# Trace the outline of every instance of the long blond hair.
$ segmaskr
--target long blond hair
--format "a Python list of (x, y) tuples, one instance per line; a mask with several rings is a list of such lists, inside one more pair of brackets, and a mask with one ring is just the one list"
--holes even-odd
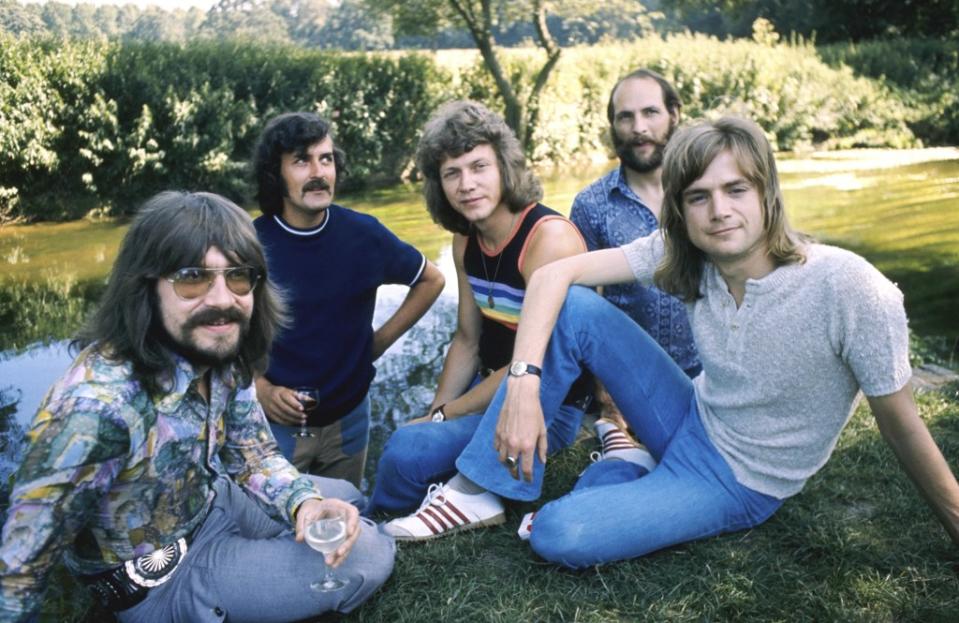
[(792, 229), (787, 219), (773, 151), (761, 128), (753, 121), (735, 117), (724, 117), (714, 121), (702, 121), (676, 131), (665, 149), (662, 179), (664, 193), (661, 220), (665, 241), (665, 257), (655, 274), (654, 281), (659, 288), (689, 303), (701, 297), (700, 284), (707, 258), (704, 252), (695, 246), (689, 238), (683, 207), (683, 192), (702, 175), (720, 152), (729, 151), (734, 157), (745, 178), (759, 190), (763, 209), (763, 227), (767, 251), (776, 265), (805, 262), (805, 256), (803, 248), (809, 237)]

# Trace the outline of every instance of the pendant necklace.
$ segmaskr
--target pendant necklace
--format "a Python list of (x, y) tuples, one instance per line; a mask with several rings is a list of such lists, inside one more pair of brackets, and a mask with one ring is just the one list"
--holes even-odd
[[(507, 245), (503, 245), (505, 246), (500, 250), (494, 271), (491, 279), (489, 275), (486, 263), (486, 254), (480, 249), (481, 260), (486, 280), (488, 284), (488, 291), (487, 300), (489, 308), (495, 309), (495, 303), (493, 295), (493, 284), (498, 274), (503, 254)], [(511, 222), (507, 235), (511, 234), (517, 217), (519, 213), (514, 213)]]
[(490, 279), (486, 264), (485, 253), (480, 249), (481, 259), (485, 276), (488, 283), (488, 293), (487, 300), (489, 308), (495, 309), (495, 303), (493, 295), (493, 283), (498, 273), (503, 254), (503, 250), (500, 251), (494, 271), (492, 279)]

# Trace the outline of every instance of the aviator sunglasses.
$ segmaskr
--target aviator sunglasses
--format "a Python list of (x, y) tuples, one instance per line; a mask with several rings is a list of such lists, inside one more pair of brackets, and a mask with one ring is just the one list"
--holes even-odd
[(260, 275), (256, 268), (246, 266), (221, 268), (189, 267), (179, 269), (166, 279), (173, 285), (173, 290), (178, 297), (184, 300), (194, 299), (205, 295), (212, 287), (217, 274), (223, 274), (226, 285), (233, 294), (240, 296), (248, 294), (252, 291), (259, 279)]

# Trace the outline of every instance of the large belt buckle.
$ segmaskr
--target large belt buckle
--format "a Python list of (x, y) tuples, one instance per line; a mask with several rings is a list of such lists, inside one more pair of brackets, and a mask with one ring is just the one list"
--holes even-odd
[(169, 580), (175, 570), (179, 565), (188, 548), (186, 539), (181, 537), (174, 542), (150, 553), (125, 562), (125, 570), (131, 581), (137, 585), (146, 588), (151, 588), (162, 584)]

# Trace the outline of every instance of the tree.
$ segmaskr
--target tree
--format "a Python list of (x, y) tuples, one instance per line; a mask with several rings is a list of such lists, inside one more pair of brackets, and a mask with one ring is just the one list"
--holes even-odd
[[(644, 4), (638, 0), (607, 0), (601, 3), (588, 0), (363, 0), (369, 8), (392, 16), (395, 34), (412, 36), (447, 35), (451, 29), (464, 29), (480, 54), (484, 68), (493, 80), (497, 94), (502, 99), (505, 120), (514, 131), (527, 153), (532, 153), (532, 141), (539, 117), (540, 97), (561, 57), (562, 47), (549, 24), (568, 23), (573, 30), (580, 30), (571, 38), (581, 40), (607, 33), (622, 35), (622, 25), (641, 35), (645, 33), (654, 14), (648, 14)], [(545, 53), (544, 60), (533, 70), (529, 85), (516, 84), (507, 73), (497, 46), (506, 33), (506, 38), (515, 37), (516, 32), (526, 32), (534, 44)]]
[(722, 36), (747, 36), (754, 20), (761, 17), (770, 20), (778, 31), (784, 33), (794, 32), (809, 37), (815, 36), (817, 42), (854, 41), (882, 37), (955, 37), (959, 32), (959, 3), (955, 0), (805, 0), (798, 2), (791, 0), (722, 0), (718, 2), (707, 0), (662, 0), (663, 7), (677, 12), (690, 28)]
[(15, 35), (37, 35), (45, 32), (46, 27), (35, 6), (22, 5), (14, 0), (0, 0), (0, 32), (5, 32)]
[(394, 42), (391, 21), (368, 11), (361, 0), (342, 0), (336, 8), (331, 11), (326, 22), (322, 27), (311, 34), (308, 44), (317, 47), (350, 50), (379, 50), (392, 48)]
[[(510, 2), (503, 0), (366, 0), (367, 6), (374, 10), (386, 11), (394, 17), (394, 27), (398, 33), (421, 35), (434, 33), (445, 26), (465, 27), (479, 52), (485, 68), (492, 78), (504, 105), (504, 118), (528, 153), (532, 151), (532, 136), (537, 122), (540, 96), (560, 58), (562, 50), (547, 27), (548, 2), (541, 0), (521, 0)], [(524, 20), (533, 25), (536, 45), (546, 53), (545, 59), (535, 72), (533, 83), (525, 99), (521, 99), (518, 88), (509, 79), (497, 50), (494, 34), (499, 22)]]
[(290, 3), (279, 0), (275, 2), (269, 2), (265, 0), (221, 0), (208, 11), (202, 30), (213, 37), (226, 38), (238, 37), (263, 42), (290, 42), (290, 37), (286, 16)]

